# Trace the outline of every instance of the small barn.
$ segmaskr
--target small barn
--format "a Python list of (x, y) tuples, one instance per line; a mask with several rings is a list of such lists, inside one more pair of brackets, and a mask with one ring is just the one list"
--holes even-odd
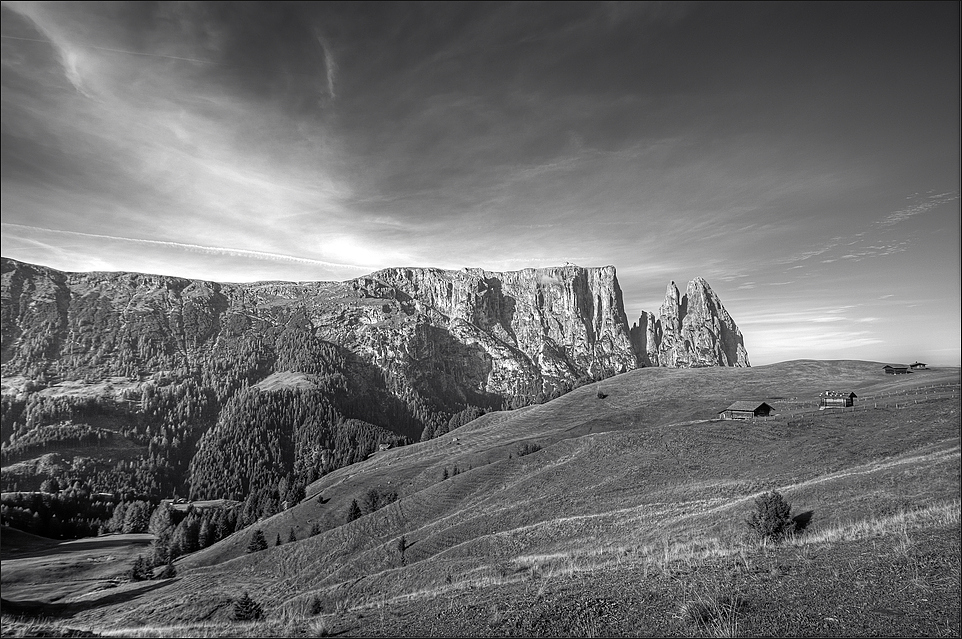
[(913, 362), (915, 363), (909, 365), (910, 370), (927, 370), (927, 364), (919, 362)]
[(764, 402), (750, 401), (736, 401), (727, 408), (718, 414), (719, 419), (729, 420), (738, 419), (752, 419), (756, 417), (768, 417), (773, 409), (770, 405)]
[(819, 394), (819, 409), (834, 408), (844, 408), (853, 406), (857, 395), (853, 392), (827, 390)]
[(886, 374), (905, 374), (909, 373), (909, 366), (905, 365), (897, 364), (896, 365), (886, 364), (883, 369)]

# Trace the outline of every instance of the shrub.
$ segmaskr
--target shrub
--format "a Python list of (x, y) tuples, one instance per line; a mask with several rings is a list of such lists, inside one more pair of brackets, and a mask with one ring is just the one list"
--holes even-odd
[(754, 509), (746, 520), (750, 533), (759, 540), (768, 540), (776, 543), (793, 534), (795, 525), (791, 515), (791, 507), (781, 494), (776, 491), (770, 491), (756, 498), (754, 502)]
[(685, 603), (681, 607), (679, 617), (696, 629), (701, 632), (707, 631), (710, 636), (721, 637), (732, 637), (739, 636), (738, 621), (741, 614), (747, 607), (747, 601), (736, 594), (735, 596), (719, 596), (715, 597), (703, 596)]
[(541, 446), (535, 443), (529, 442), (525, 442), (518, 447), (517, 454), (520, 457), (528, 455), (536, 452), (541, 450)]
[(249, 621), (258, 620), (263, 617), (263, 609), (261, 605), (252, 599), (246, 591), (245, 591), (242, 597), (234, 602), (233, 609), (233, 618), (237, 621)]

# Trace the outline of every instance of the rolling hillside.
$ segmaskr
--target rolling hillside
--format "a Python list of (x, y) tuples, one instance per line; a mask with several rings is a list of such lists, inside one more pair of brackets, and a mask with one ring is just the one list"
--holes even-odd
[[(427, 442), (376, 453), (367, 460), (332, 472), (309, 486), (304, 502), (178, 562), (178, 577), (148, 591), (133, 584), (113, 589), (108, 600), (90, 592), (63, 599), (76, 605), (69, 626), (99, 631), (145, 625), (159, 629), (136, 631), (149, 636), (196, 632), (265, 636), (272, 633), (605, 635), (730, 634), (733, 625), (746, 634), (958, 634), (960, 457), (959, 372), (957, 368), (886, 377), (877, 362), (798, 361), (754, 368), (638, 369), (577, 390), (545, 404), (486, 415), (449, 434)], [(798, 538), (778, 548), (746, 543), (744, 520), (756, 495), (777, 488), (807, 524)], [(775, 418), (741, 423), (712, 420), (718, 412), (737, 399), (765, 400), (775, 408)], [(228, 625), (232, 601), (245, 590), (266, 607), (268, 621), (249, 629)], [(816, 394), (825, 389), (853, 390), (859, 397), (856, 410), (817, 411)], [(398, 494), (399, 500), (346, 524), (351, 500), (363, 503), (370, 490)], [(298, 541), (248, 555), (245, 551), (255, 530), (286, 540), (292, 529)], [(4, 579), (4, 600), (18, 600), (18, 587)], [(129, 599), (117, 600), (126, 587), (134, 588)]]

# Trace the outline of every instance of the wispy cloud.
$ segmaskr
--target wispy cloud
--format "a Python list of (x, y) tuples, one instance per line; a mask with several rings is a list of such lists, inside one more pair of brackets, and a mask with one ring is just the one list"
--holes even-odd
[[(737, 321), (766, 331), (792, 324), (749, 324), (767, 303), (783, 310), (872, 301), (885, 292), (907, 301), (917, 289), (946, 288), (946, 256), (957, 254), (958, 126), (957, 8), (953, 5), (880, 5), (871, 9), (873, 20), (893, 30), (864, 30), (864, 10), (825, 5), (708, 8), (691, 4), (281, 3), (188, 3), (3, 3), (3, 223), (3, 252), (77, 267), (184, 272), (215, 277), (346, 277), (363, 268), (403, 264), (498, 270), (564, 264), (617, 265), (630, 312), (663, 292), (667, 281), (703, 276), (714, 284)], [(797, 319), (804, 331), (849, 330), (857, 341), (895, 332), (886, 318), (901, 308), (813, 312)], [(940, 308), (937, 323), (951, 325), (956, 310)], [(817, 36), (824, 45), (814, 51), (796, 45)], [(823, 30), (830, 19), (844, 39)], [(920, 245), (926, 260), (907, 260)]]
[(335, 82), (337, 67), (329, 42), (321, 34), (319, 29), (315, 29), (315, 36), (320, 47), (323, 53), (326, 75), (328, 93), (331, 99), (336, 98), (335, 89)]
[(921, 196), (916, 194), (906, 199), (913, 200), (911, 204), (888, 215), (877, 222), (881, 227), (889, 227), (907, 220), (911, 218), (925, 213), (936, 207), (960, 199), (960, 194), (956, 191)]
[(104, 240), (126, 244), (141, 245), (163, 248), (170, 248), (202, 254), (249, 258), (257, 260), (264, 260), (331, 268), (371, 271), (377, 268), (372, 265), (344, 264), (274, 253), (233, 248), (201, 245), (176, 242), (124, 237), (40, 228), (5, 222), (0, 225), (8, 233), (22, 232), (57, 235), (66, 237)]

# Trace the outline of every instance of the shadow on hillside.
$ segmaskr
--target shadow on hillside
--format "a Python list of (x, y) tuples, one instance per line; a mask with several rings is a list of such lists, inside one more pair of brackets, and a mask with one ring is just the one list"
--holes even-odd
[(34, 600), (18, 601), (0, 598), (0, 608), (4, 615), (10, 615), (41, 618), (70, 618), (80, 612), (128, 601), (138, 596), (166, 586), (179, 580), (175, 579), (169, 579), (156, 582), (150, 582), (138, 587), (125, 589), (119, 592), (112, 592), (96, 599), (87, 601), (62, 603), (38, 601)]
[(33, 547), (4, 550), (2, 555), (6, 558), (27, 559), (36, 557), (112, 549), (124, 549), (134, 546), (147, 546), (153, 538), (153, 535), (145, 534), (129, 534), (125, 535), (110, 535), (94, 537), (87, 537), (74, 540), (50, 540), (51, 545), (43, 545), (37, 544)]
[(795, 532), (803, 532), (808, 526), (811, 521), (815, 511), (807, 511), (794, 516), (792, 520), (795, 525)]

